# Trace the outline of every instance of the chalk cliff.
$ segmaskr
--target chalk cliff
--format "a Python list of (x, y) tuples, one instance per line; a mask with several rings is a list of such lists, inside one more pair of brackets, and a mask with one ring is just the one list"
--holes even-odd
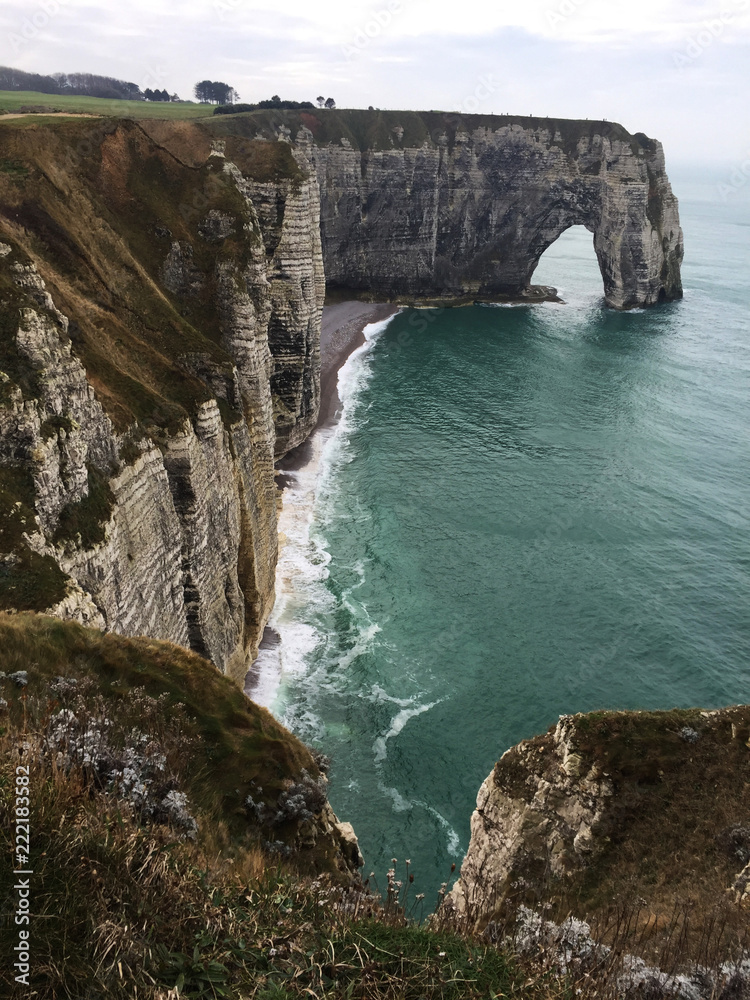
[(255, 133), (289, 140), (317, 172), (321, 193), (321, 222), (327, 283), (388, 298), (448, 298), (489, 300), (541, 297), (550, 291), (529, 288), (533, 273), (544, 251), (569, 227), (582, 224), (591, 232), (602, 275), (606, 302), (619, 310), (682, 297), (680, 269), (684, 248), (677, 203), (667, 178), (662, 145), (640, 133), (632, 135), (615, 123), (492, 116), (401, 112), (313, 111), (265, 113), (242, 116)]
[(192, 648), (241, 681), (273, 603), (277, 539), (274, 457), (303, 440), (318, 416), (319, 328), (323, 294), (316, 179), (304, 176), (284, 144), (244, 144), (240, 150), (184, 123), (173, 128), (112, 122), (8, 132), (6, 171), (0, 174), (0, 301), (2, 312), (0, 427), (0, 599), (4, 607), (44, 610), (128, 635), (145, 634)]
[(473, 929), (482, 930), (492, 921), (504, 921), (517, 907), (554, 899), (557, 911), (587, 918), (600, 914), (619, 899), (636, 900), (642, 915), (632, 928), (634, 936), (642, 935), (645, 915), (654, 923), (651, 938), (669, 926), (676, 899), (690, 899), (701, 919), (724, 899), (735, 906), (740, 925), (747, 923), (741, 909), (750, 905), (750, 830), (746, 824), (750, 798), (750, 707), (737, 707), (713, 711), (605, 712), (563, 717), (547, 734), (525, 741), (505, 752), (480, 789), (471, 823), (471, 841), (456, 884), (445, 900), (444, 913), (455, 912)]

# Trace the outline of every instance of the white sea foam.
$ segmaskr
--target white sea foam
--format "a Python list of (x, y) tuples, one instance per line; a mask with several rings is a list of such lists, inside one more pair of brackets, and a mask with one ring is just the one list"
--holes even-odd
[(450, 855), (456, 857), (463, 857), (464, 852), (460, 843), (460, 838), (458, 834), (445, 817), (434, 808), (425, 803), (419, 802), (429, 813), (435, 817), (446, 832), (447, 840), (447, 850)]
[[(328, 617), (335, 609), (334, 598), (325, 586), (331, 557), (314, 526), (317, 520), (335, 516), (335, 482), (337, 470), (352, 457), (348, 450), (349, 437), (360, 421), (356, 412), (360, 395), (371, 375), (368, 355), (392, 318), (366, 326), (364, 330), (365, 343), (353, 352), (338, 373), (338, 392), (342, 407), (339, 421), (334, 427), (317, 430), (310, 439), (311, 458), (302, 468), (287, 474), (289, 483), (283, 494), (283, 504), (279, 519), (279, 557), (276, 575), (276, 601), (268, 624), (280, 637), (280, 643), (271, 649), (262, 649), (248, 677), (247, 691), (252, 698), (286, 720), (298, 731), (320, 730), (322, 723), (307, 711), (304, 717), (287, 713), (284, 707), (286, 684), (292, 678), (306, 676), (313, 653), (327, 639), (309, 620)], [(350, 592), (345, 596), (345, 604), (361, 624), (360, 633), (351, 649), (339, 658), (338, 665), (344, 669), (370, 647), (380, 629), (369, 617), (362, 605), (353, 603)], [(355, 568), (363, 583), (365, 568)]]
[(374, 759), (376, 763), (380, 763), (387, 758), (387, 741), (399, 735), (410, 720), (429, 711), (441, 702), (437, 701), (431, 703), (410, 708), (404, 708), (392, 719), (389, 731), (384, 735), (377, 738), (373, 745)]
[(337, 664), (340, 669), (346, 669), (360, 656), (371, 648), (376, 635), (381, 631), (381, 627), (374, 622), (369, 625), (362, 628), (355, 643), (351, 649), (338, 659)]
[(414, 697), (403, 699), (397, 698), (388, 694), (379, 684), (373, 684), (371, 690), (371, 694), (367, 699), (376, 702), (387, 702), (392, 703), (404, 708), (408, 707), (414, 704)]
[(395, 812), (405, 812), (410, 810), (414, 807), (414, 803), (402, 796), (398, 789), (392, 786), (386, 786), (383, 782), (379, 782), (378, 787), (381, 792), (387, 797), (392, 799), (393, 803), (393, 808)]
[(393, 806), (393, 811), (398, 813), (410, 811), (416, 808), (421, 808), (433, 816), (445, 833), (446, 837), (446, 847), (449, 857), (462, 858), (465, 852), (461, 845), (460, 838), (457, 832), (448, 821), (438, 810), (419, 799), (410, 800), (402, 795), (396, 787), (387, 785), (381, 781), (377, 784), (379, 791), (387, 798), (391, 799)]

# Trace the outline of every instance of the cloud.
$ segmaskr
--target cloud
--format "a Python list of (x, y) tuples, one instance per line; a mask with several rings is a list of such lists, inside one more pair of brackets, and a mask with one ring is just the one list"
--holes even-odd
[[(480, 101), (479, 111), (613, 119), (663, 139), (669, 156), (733, 160), (750, 145), (750, 113), (746, 99), (750, 61), (750, 0), (632, 0), (627, 5), (605, 0), (537, 0), (489, 5), (483, 0), (320, 0), (185, 0), (178, 5), (166, 0), (5, 0), (0, 13), (0, 62), (37, 72), (88, 71), (118, 76), (146, 86), (161, 86), (189, 98), (197, 78), (224, 79), (247, 100), (265, 99), (276, 92), (287, 98), (314, 100), (318, 93), (332, 93), (340, 106), (459, 109)], [(58, 10), (17, 52), (9, 45), (11, 34), (43, 7)], [(480, 83), (492, 76), (490, 87)]]

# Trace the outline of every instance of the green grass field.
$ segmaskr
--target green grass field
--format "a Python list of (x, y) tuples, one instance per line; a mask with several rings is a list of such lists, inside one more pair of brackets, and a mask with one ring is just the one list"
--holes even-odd
[(19, 113), (23, 106), (37, 107), (70, 113), (82, 113), (105, 116), (166, 119), (185, 119), (212, 116), (214, 108), (212, 105), (200, 104), (114, 100), (77, 96), (64, 96), (22, 91), (0, 91), (0, 120), (2, 120), (2, 112)]

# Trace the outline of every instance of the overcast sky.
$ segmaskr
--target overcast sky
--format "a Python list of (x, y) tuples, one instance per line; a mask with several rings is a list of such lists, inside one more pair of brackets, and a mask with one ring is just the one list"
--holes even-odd
[(4, 0), (0, 9), (0, 63), (37, 73), (85, 71), (111, 75), (188, 98), (197, 79), (223, 80), (236, 88), (243, 100), (254, 101), (275, 95), (300, 100), (333, 95), (339, 106), (455, 110), (616, 119), (632, 131), (643, 131), (664, 141), (668, 162), (721, 162), (731, 167), (750, 157), (750, 0), (535, 0), (489, 3), (482, 0), (373, 0), (140, 0)]

